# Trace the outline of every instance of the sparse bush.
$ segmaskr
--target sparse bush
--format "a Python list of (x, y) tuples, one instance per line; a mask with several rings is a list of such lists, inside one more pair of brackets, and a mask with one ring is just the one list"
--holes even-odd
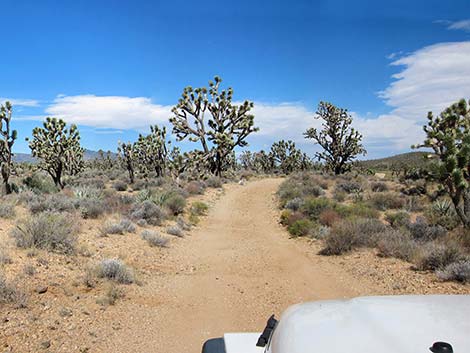
[(221, 178), (213, 176), (211, 176), (206, 181), (205, 180), (207, 187), (214, 188), (221, 188), (222, 186), (222, 182)]
[(333, 199), (338, 202), (342, 202), (346, 200), (347, 194), (346, 192), (339, 190), (335, 189), (333, 195)]
[(390, 223), (391, 226), (395, 228), (402, 227), (409, 227), (409, 226), (411, 222), (410, 215), (408, 212), (404, 211), (400, 211), (396, 212), (387, 212), (385, 215), (385, 220)]
[(307, 236), (313, 228), (313, 224), (310, 220), (306, 219), (299, 219), (292, 223), (288, 228), (289, 233), (294, 237), (296, 237)]
[(183, 217), (181, 217), (181, 216), (177, 218), (177, 224), (181, 229), (185, 231), (189, 231), (191, 229), (191, 225), (185, 221)]
[(101, 231), (103, 235), (112, 234), (120, 234), (131, 233), (135, 232), (136, 228), (135, 226), (130, 220), (126, 219), (122, 219), (117, 221), (115, 220), (110, 220), (106, 221), (104, 225), (102, 226)]
[(166, 232), (171, 235), (178, 236), (176, 237), (181, 237), (183, 236), (183, 232), (182, 232), (181, 228), (179, 228), (176, 224), (175, 226), (171, 226), (166, 229)]
[(58, 188), (54, 184), (47, 176), (42, 173), (35, 173), (30, 176), (28, 176), (23, 180), (23, 184), (29, 188), (29, 189), (38, 194), (43, 193), (52, 193), (57, 192)]
[(467, 260), (463, 260), (449, 264), (443, 269), (437, 271), (437, 275), (441, 280), (448, 281), (456, 281), (466, 283), (470, 283), (470, 259), (465, 259)]
[(75, 205), (73, 199), (63, 194), (57, 193), (51, 195), (39, 196), (32, 200), (29, 204), (29, 209), (33, 214), (47, 211), (50, 212), (75, 212)]
[(186, 184), (185, 189), (190, 195), (199, 195), (204, 193), (205, 186), (202, 182), (198, 181), (191, 181)]
[(320, 214), (319, 219), (319, 223), (322, 225), (326, 226), (331, 227), (337, 222), (341, 220), (340, 216), (336, 211), (332, 210), (325, 210)]
[(417, 244), (408, 234), (401, 232), (397, 230), (388, 230), (380, 236), (380, 238), (377, 244), (378, 252), (379, 255), (385, 257), (392, 257), (401, 259), (407, 261), (411, 261), (417, 249)]
[(337, 223), (332, 227), (329, 235), (325, 239), (325, 247), (320, 252), (321, 255), (338, 255), (360, 247), (372, 247), (376, 245), (380, 235), (388, 228), (378, 220), (370, 219), (356, 219), (354, 220), (346, 220)]
[(293, 199), (288, 201), (285, 206), (285, 208), (294, 211), (298, 211), (302, 206), (304, 202), (303, 201), (300, 197), (297, 197)]
[(191, 210), (191, 214), (193, 214), (197, 216), (201, 216), (207, 213), (207, 212), (209, 208), (207, 204), (203, 202), (199, 201), (194, 201), (191, 205), (190, 212)]
[(302, 212), (308, 216), (312, 221), (318, 221), (319, 217), (322, 212), (328, 209), (334, 209), (335, 203), (326, 198), (309, 198), (304, 201), (304, 203), (301, 208)]
[(182, 213), (183, 212), (186, 205), (186, 201), (184, 197), (178, 194), (173, 194), (164, 201), (164, 206), (168, 208), (168, 209), (173, 215), (177, 215)]
[(380, 193), (375, 193), (371, 196), (370, 201), (373, 206), (377, 209), (383, 211), (390, 209), (397, 209), (401, 208), (405, 205), (405, 201), (400, 195), (390, 192), (384, 192)]
[(104, 213), (106, 209), (104, 202), (102, 200), (94, 198), (83, 198), (77, 200), (77, 206), (83, 218), (88, 219), (96, 219)]
[(343, 182), (338, 182), (336, 185), (336, 189), (340, 191), (346, 192), (348, 194), (361, 192), (363, 191), (363, 187), (361, 183), (354, 181), (341, 181)]
[(379, 212), (373, 208), (369, 204), (362, 202), (358, 202), (348, 205), (343, 205), (339, 204), (335, 205), (334, 209), (339, 215), (343, 217), (354, 218), (370, 218), (372, 219), (379, 218)]
[(121, 289), (112, 284), (111, 284), (107, 289), (104, 297), (97, 299), (96, 303), (105, 306), (111, 305), (115, 305), (118, 299), (119, 299), (125, 296)]
[(22, 308), (26, 307), (26, 295), (14, 285), (8, 282), (7, 281), (4, 276), (0, 272), (0, 304), (14, 304), (18, 308)]
[(386, 183), (382, 182), (374, 182), (372, 183), (371, 184), (371, 190), (374, 192), (384, 192), (389, 190), (389, 189)]
[(411, 223), (408, 225), (408, 229), (414, 239), (425, 242), (434, 240), (445, 236), (448, 233), (444, 227), (437, 225), (438, 226), (428, 224), (426, 220), (422, 217), (418, 217), (415, 223)]
[(322, 188), (317, 185), (317, 179), (310, 174), (306, 173), (299, 173), (291, 176), (281, 184), (277, 193), (279, 198), (281, 207), (285, 206), (287, 202), (295, 198), (318, 197), (324, 194)]
[(314, 227), (311, 233), (311, 236), (316, 239), (320, 239), (320, 240), (324, 239), (329, 235), (331, 227), (321, 225), (317, 227)]
[(127, 189), (127, 183), (121, 180), (118, 180), (113, 183), (113, 188), (117, 191), (126, 191)]
[(159, 235), (155, 232), (150, 230), (144, 230), (141, 234), (142, 239), (148, 242), (150, 246), (159, 247), (166, 247), (169, 241), (168, 238), (165, 238)]
[(130, 284), (135, 281), (135, 277), (133, 271), (127, 267), (124, 263), (117, 259), (106, 259), (101, 261), (98, 265), (96, 269), (97, 277), (102, 278), (108, 279), (123, 284)]
[(4, 245), (2, 244), (0, 248), (0, 265), (5, 264), (11, 264), (12, 262), (11, 256), (9, 254), (5, 248), (3, 247)]
[(18, 247), (25, 248), (38, 248), (47, 250), (53, 252), (69, 254), (74, 252), (76, 244), (76, 235), (78, 231), (77, 223), (75, 219), (69, 215), (59, 213), (47, 212), (43, 212), (26, 219), (20, 223), (17, 227), (12, 230), (11, 234), (15, 240)]
[(101, 199), (103, 195), (103, 191), (102, 189), (89, 186), (77, 186), (72, 189), (75, 198), (80, 199), (90, 199), (88, 198), (95, 199)]
[(153, 225), (160, 225), (166, 217), (164, 210), (151, 201), (146, 201), (134, 205), (131, 209), (131, 217), (136, 220), (144, 219), (148, 224)]
[(13, 218), (15, 215), (15, 204), (11, 202), (6, 202), (2, 200), (2, 201), (0, 204), (0, 218)]
[(422, 246), (419, 250), (416, 256), (415, 263), (417, 270), (436, 270), (443, 269), (447, 266), (453, 263), (463, 260), (463, 256), (459, 248), (453, 245), (439, 244), (433, 242), (429, 242)]

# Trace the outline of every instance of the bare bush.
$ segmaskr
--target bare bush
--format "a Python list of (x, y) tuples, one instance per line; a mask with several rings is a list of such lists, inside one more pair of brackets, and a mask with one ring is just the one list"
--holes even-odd
[(421, 247), (417, 253), (415, 261), (416, 269), (421, 270), (439, 270), (444, 268), (453, 263), (461, 261), (464, 258), (459, 248), (454, 245), (438, 244), (434, 242), (429, 242)]
[(99, 278), (105, 278), (123, 284), (130, 284), (135, 281), (135, 277), (133, 271), (127, 267), (124, 263), (117, 259), (105, 259), (98, 264), (96, 268), (96, 273)]
[(371, 195), (370, 202), (376, 209), (383, 211), (390, 209), (398, 209), (403, 208), (405, 204), (405, 200), (398, 194), (390, 192), (379, 192)]
[(118, 220), (109, 220), (105, 222), (101, 228), (101, 232), (103, 235), (112, 234), (120, 234), (131, 233), (135, 232), (136, 228), (134, 224), (131, 221), (127, 219), (122, 219)]
[(171, 226), (166, 229), (166, 232), (171, 235), (173, 235), (179, 237), (183, 237), (183, 230), (176, 225), (175, 226)]
[(145, 220), (148, 224), (155, 225), (160, 225), (166, 217), (165, 211), (161, 207), (157, 206), (154, 202), (147, 200), (146, 201), (139, 203), (135, 205), (131, 208), (131, 218), (135, 220)]
[(380, 238), (377, 243), (378, 255), (385, 257), (392, 257), (401, 259), (407, 261), (411, 261), (413, 258), (418, 246), (416, 242), (407, 234), (397, 230), (389, 230), (381, 234)]
[(43, 212), (26, 219), (21, 222), (10, 232), (15, 240), (18, 247), (25, 248), (35, 248), (44, 249), (53, 252), (68, 254), (73, 253), (76, 245), (78, 229), (77, 221), (69, 215), (60, 213), (48, 212)]
[(149, 230), (144, 230), (141, 234), (142, 239), (148, 242), (150, 246), (159, 247), (165, 247), (167, 246), (169, 241), (168, 238), (163, 237), (158, 234), (157, 232)]
[(456, 281), (466, 283), (470, 283), (470, 259), (465, 259), (467, 260), (463, 260), (449, 264), (444, 268), (437, 271), (437, 276), (441, 279), (447, 281)]
[(4, 275), (0, 273), (0, 304), (14, 304), (18, 308), (22, 308), (26, 307), (26, 303), (27, 301), (25, 293), (19, 289), (16, 285), (10, 283), (5, 279)]
[(13, 218), (15, 215), (16, 214), (15, 209), (15, 204), (12, 202), (5, 202), (4, 200), (0, 200), (2, 201), (0, 204), (0, 218)]

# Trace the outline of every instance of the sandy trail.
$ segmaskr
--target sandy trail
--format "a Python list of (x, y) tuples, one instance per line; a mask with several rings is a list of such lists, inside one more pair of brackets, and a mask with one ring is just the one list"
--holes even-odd
[[(249, 331), (260, 331), (269, 315), (273, 313), (279, 314), (289, 305), (299, 302), (318, 299), (351, 297), (363, 293), (365, 288), (358, 288), (354, 280), (341, 273), (335, 265), (325, 262), (308, 252), (307, 248), (288, 238), (284, 229), (279, 225), (274, 194), (281, 181), (280, 179), (262, 179), (243, 186), (232, 184), (211, 209), (208, 215), (193, 233), (168, 252), (170, 263), (177, 264), (175, 272), (158, 275), (143, 286), (138, 299), (122, 303), (119, 312), (119, 328), (109, 335), (96, 349), (103, 352), (154, 352), (165, 353), (200, 352), (201, 346), (206, 339), (219, 336), (226, 332)], [(104, 312), (103, 323), (108, 322)]]

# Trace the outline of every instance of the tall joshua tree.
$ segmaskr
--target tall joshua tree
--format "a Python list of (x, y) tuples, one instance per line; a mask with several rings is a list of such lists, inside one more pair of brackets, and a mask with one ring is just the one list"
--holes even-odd
[(349, 170), (351, 161), (355, 159), (357, 155), (361, 154), (365, 155), (366, 151), (361, 143), (362, 135), (351, 126), (352, 122), (352, 117), (348, 114), (347, 109), (339, 108), (330, 103), (321, 101), (318, 107), (315, 119), (324, 119), (321, 131), (314, 128), (308, 129), (304, 134), (305, 138), (312, 139), (322, 147), (324, 151), (316, 153), (317, 159), (326, 161), (326, 166), (337, 175)]
[(177, 105), (172, 110), (174, 116), (169, 119), (173, 126), (173, 133), (177, 135), (178, 142), (187, 138), (193, 142), (200, 142), (202, 149), (202, 164), (208, 163), (213, 174), (220, 175), (228, 164), (226, 160), (237, 146), (243, 147), (248, 145), (246, 139), (249, 134), (258, 130), (254, 125), (254, 115), (249, 113), (253, 106), (253, 102), (245, 101), (240, 105), (232, 104), (233, 92), (232, 87), (225, 90), (220, 90), (221, 77), (216, 76), (213, 82), (209, 81), (209, 90), (205, 87), (198, 88), (186, 87)]
[(135, 143), (133, 144), (129, 142), (125, 143), (119, 142), (118, 147), (118, 153), (119, 159), (122, 165), (128, 172), (130, 183), (133, 184), (135, 180), (135, 174), (136, 154)]
[(17, 130), (11, 130), (10, 126), (12, 114), (12, 107), (11, 103), (7, 101), (5, 104), (0, 106), (0, 169), (3, 181), (5, 193), (9, 194), (13, 191), (9, 182), (9, 178), (11, 173), (12, 158), (13, 154), (12, 151), (12, 147), (17, 137)]
[(66, 123), (62, 119), (52, 118), (48, 117), (42, 127), (37, 127), (33, 129), (31, 140), (26, 139), (32, 152), (32, 156), (36, 157), (40, 160), (39, 167), (48, 173), (52, 178), (56, 186), (63, 189), (65, 185), (62, 178), (64, 174), (75, 175), (84, 169), (84, 163), (83, 158), (84, 150), (80, 145), (80, 135), (77, 126), (73, 124), (67, 130)]
[(286, 174), (291, 173), (295, 171), (307, 169), (311, 164), (307, 155), (297, 148), (294, 142), (290, 140), (286, 141), (285, 140), (281, 140), (274, 143), (271, 147), (270, 157), (273, 161), (274, 165), (277, 165), (282, 172)]
[(146, 176), (150, 171), (154, 171), (158, 177), (163, 176), (166, 170), (168, 159), (168, 146), (169, 142), (166, 141), (166, 128), (164, 127), (160, 128), (156, 125), (151, 127), (151, 134), (143, 136), (145, 135), (140, 134), (137, 141), (134, 146), (137, 160), (137, 165), (142, 174)]
[(424, 147), (433, 149), (439, 160), (437, 171), (437, 176), (444, 186), (452, 201), (457, 214), (465, 228), (470, 229), (470, 108), (466, 101), (463, 99), (458, 102), (445, 109), (439, 116), (434, 116), (432, 112), (428, 112), (428, 123), (423, 127), (427, 137), (422, 144), (417, 146), (412, 147), (416, 148)]

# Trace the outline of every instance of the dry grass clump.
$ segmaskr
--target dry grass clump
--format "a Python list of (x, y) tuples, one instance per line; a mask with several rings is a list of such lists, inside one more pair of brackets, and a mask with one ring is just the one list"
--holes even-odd
[(191, 181), (187, 183), (184, 189), (185, 189), (185, 191), (191, 195), (200, 195), (204, 193), (205, 189), (205, 184), (200, 181)]
[(437, 275), (441, 280), (448, 281), (456, 281), (466, 283), (470, 283), (470, 259), (467, 259), (452, 263), (441, 269), (437, 271)]
[(34, 214), (42, 212), (75, 212), (75, 206), (74, 201), (72, 198), (60, 193), (48, 195), (39, 195), (32, 199), (28, 204), (30, 211)]
[(407, 261), (411, 261), (413, 258), (418, 248), (418, 244), (408, 234), (396, 229), (388, 230), (380, 236), (380, 238), (377, 243), (377, 247), (379, 256), (388, 257), (392, 257), (401, 259)]
[(105, 259), (98, 264), (95, 269), (97, 277), (102, 278), (108, 279), (122, 284), (131, 284), (135, 282), (135, 277), (133, 271), (124, 264), (124, 263), (117, 259)]
[(458, 247), (452, 244), (441, 244), (433, 242), (430, 242), (420, 247), (416, 255), (415, 262), (416, 269), (421, 270), (429, 270), (433, 271), (437, 270), (441, 270), (445, 268), (449, 265), (460, 261), (464, 259), (464, 256), (461, 251)]
[(210, 188), (221, 188), (223, 183), (221, 178), (219, 177), (212, 176), (208, 178), (205, 181), (206, 186)]
[(128, 219), (125, 218), (116, 220), (114, 219), (108, 220), (102, 225), (101, 230), (101, 234), (103, 235), (114, 234), (118, 234), (122, 235), (126, 233), (134, 233), (136, 229), (135, 225)]
[(404, 207), (405, 201), (403, 197), (398, 194), (391, 192), (378, 192), (371, 195), (369, 202), (377, 209), (381, 211), (385, 211), (389, 209), (399, 209)]
[(144, 201), (136, 204), (131, 208), (131, 218), (137, 221), (144, 220), (147, 224), (154, 225), (161, 225), (166, 218), (166, 214), (164, 210), (159, 206), (158, 206), (153, 202), (149, 200)]
[(15, 239), (17, 247), (26, 248), (33, 248), (44, 249), (53, 252), (68, 254), (74, 253), (77, 240), (78, 227), (76, 219), (68, 214), (53, 212), (44, 212), (30, 217), (22, 221), (11, 232), (11, 236)]
[(17, 308), (25, 308), (27, 303), (27, 299), (25, 293), (22, 291), (15, 285), (7, 281), (2, 273), (0, 273), (0, 304), (13, 304)]
[(149, 243), (150, 246), (157, 247), (165, 247), (167, 246), (169, 242), (168, 238), (163, 237), (158, 234), (157, 232), (149, 230), (143, 230), (141, 234), (141, 238)]
[(16, 214), (15, 209), (15, 203), (4, 200), (0, 200), (0, 218), (6, 218), (10, 219), (15, 217)]

